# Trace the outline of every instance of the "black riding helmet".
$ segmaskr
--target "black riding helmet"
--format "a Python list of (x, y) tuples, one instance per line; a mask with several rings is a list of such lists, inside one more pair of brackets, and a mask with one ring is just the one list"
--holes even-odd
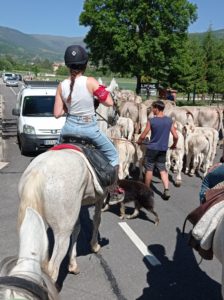
[(67, 48), (65, 52), (64, 57), (65, 64), (67, 67), (71, 67), (73, 65), (83, 65), (87, 64), (88, 60), (88, 55), (84, 48), (78, 45), (72, 45), (68, 47)]

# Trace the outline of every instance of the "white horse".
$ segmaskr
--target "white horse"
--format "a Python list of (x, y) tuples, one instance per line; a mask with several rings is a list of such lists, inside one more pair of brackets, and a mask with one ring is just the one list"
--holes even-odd
[(48, 275), (43, 270), (48, 257), (48, 241), (45, 226), (43, 221), (39, 214), (30, 208), (27, 208), (23, 222), (20, 229), (19, 242), (19, 254), (18, 258), (12, 257), (5, 258), (1, 263), (0, 268), (0, 299), (31, 299), (35, 300), (39, 299), (58, 300), (58, 293), (53, 283)]
[[(114, 108), (113, 106), (109, 107), (99, 104), (99, 105), (96, 111), (98, 123), (98, 125), (101, 131), (107, 135), (107, 129), (108, 129), (110, 125), (115, 125), (116, 120), (118, 116), (117, 115), (118, 111), (116, 111), (116, 100), (114, 103)], [(106, 88), (112, 95), (113, 93), (113, 92), (118, 86), (114, 78), (111, 81), (110, 85)], [(99, 83), (102, 82), (101, 78), (98, 79)]]
[(45, 152), (34, 158), (22, 175), (19, 184), (19, 192), (20, 202), (18, 219), (20, 224), (23, 220), (26, 208), (31, 207), (39, 213), (47, 225), (52, 229), (54, 236), (54, 246), (52, 255), (48, 264), (48, 273), (52, 280), (56, 282), (58, 275), (60, 266), (69, 248), (70, 236), (72, 243), (70, 252), (69, 271), (77, 274), (79, 271), (76, 261), (76, 242), (80, 227), (78, 220), (80, 211), (82, 205), (91, 205), (95, 204), (95, 215), (93, 221), (93, 232), (91, 242), (91, 248), (93, 252), (97, 252), (101, 249), (98, 243), (98, 229), (101, 219), (101, 210), (104, 198), (107, 196), (107, 192), (102, 189), (94, 175), (87, 160), (82, 153), (69, 149), (53, 150)]

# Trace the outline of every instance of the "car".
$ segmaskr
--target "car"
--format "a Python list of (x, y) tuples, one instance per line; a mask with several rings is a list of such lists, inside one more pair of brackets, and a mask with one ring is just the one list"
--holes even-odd
[(4, 72), (2, 76), (3, 82), (6, 83), (6, 80), (10, 77), (15, 77), (15, 74), (13, 73), (8, 72)]
[(44, 151), (56, 144), (59, 139), (61, 129), (65, 123), (66, 115), (56, 119), (53, 114), (53, 110), (55, 99), (56, 90), (59, 82), (55, 81), (24, 81), (18, 94), (17, 98), (16, 107), (12, 109), (12, 114), (18, 117), (17, 120), (17, 137), (20, 150), (22, 155), (27, 155)]
[(21, 74), (15, 74), (16, 77), (18, 81), (22, 81), (23, 79)]
[(18, 87), (18, 81), (16, 77), (7, 77), (5, 84), (6, 82), (6, 86), (13, 87)]

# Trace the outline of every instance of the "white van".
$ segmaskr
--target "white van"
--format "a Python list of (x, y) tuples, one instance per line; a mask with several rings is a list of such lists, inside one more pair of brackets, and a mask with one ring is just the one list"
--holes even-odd
[(20, 91), (17, 98), (16, 108), (12, 109), (12, 114), (18, 116), (17, 125), (17, 137), (21, 152), (21, 154), (26, 154), (35, 152), (44, 151), (53, 146), (57, 142), (62, 128), (65, 122), (65, 116), (56, 119), (53, 115), (53, 109), (58, 82), (44, 81), (26, 81)]

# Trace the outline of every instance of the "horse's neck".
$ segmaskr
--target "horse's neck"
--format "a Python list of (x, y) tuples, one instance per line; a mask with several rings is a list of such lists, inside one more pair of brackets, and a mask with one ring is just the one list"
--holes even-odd
[(11, 288), (7, 289), (6, 289), (3, 296), (5, 298), (1, 298), (1, 294), (0, 297), (0, 299), (13, 299), (17, 300), (15, 299), (24, 300), (37, 300), (37, 298), (29, 295), (26, 295), (22, 292), (18, 292), (13, 289), (9, 289)]
[(30, 280), (32, 280), (38, 283), (41, 283), (42, 279), (41, 275), (42, 273), (40, 263), (38, 260), (24, 258), (20, 258), (15, 266), (10, 272), (9, 276), (16, 276), (24, 278), (30, 278)]

